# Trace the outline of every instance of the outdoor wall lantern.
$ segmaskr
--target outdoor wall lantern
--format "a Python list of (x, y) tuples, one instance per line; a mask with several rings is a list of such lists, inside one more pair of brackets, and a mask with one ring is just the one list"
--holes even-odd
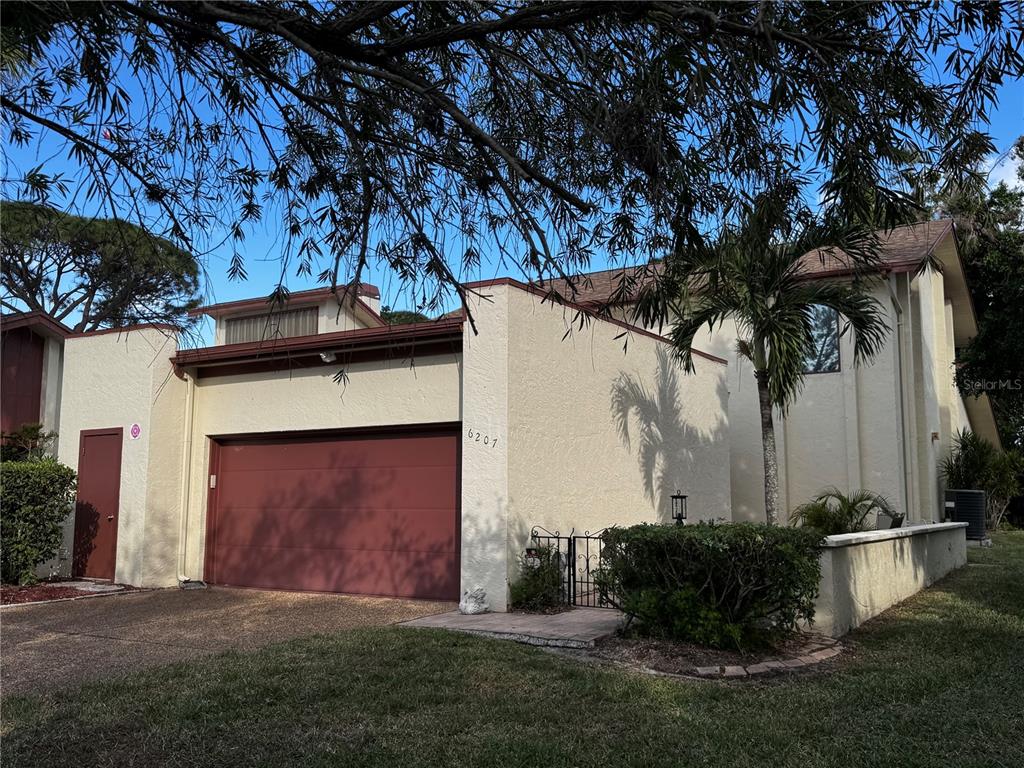
[(671, 514), (677, 525), (684, 525), (687, 518), (687, 495), (684, 495), (677, 489), (676, 493), (671, 496)]

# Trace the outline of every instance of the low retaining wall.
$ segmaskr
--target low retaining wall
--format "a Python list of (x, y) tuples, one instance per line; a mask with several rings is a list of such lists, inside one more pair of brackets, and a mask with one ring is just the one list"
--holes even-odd
[(838, 637), (933, 583), (951, 571), (966, 564), (966, 523), (940, 523), (825, 537), (821, 556), (822, 575), (813, 629), (833, 637)]

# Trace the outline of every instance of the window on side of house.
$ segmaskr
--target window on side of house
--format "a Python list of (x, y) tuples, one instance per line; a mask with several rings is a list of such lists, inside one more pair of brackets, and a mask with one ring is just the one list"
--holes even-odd
[(839, 317), (837, 312), (831, 308), (819, 305), (814, 305), (811, 310), (811, 332), (813, 343), (812, 349), (804, 364), (804, 373), (819, 373), (836, 372), (840, 370), (839, 334)]
[(315, 306), (301, 309), (278, 311), (256, 315), (227, 319), (225, 329), (225, 344), (252, 342), (317, 334), (317, 321), (318, 311)]

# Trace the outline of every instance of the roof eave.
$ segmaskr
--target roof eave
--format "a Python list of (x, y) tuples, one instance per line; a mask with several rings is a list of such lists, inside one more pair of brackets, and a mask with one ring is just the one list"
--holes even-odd
[(311, 355), (323, 352), (343, 352), (383, 346), (406, 346), (420, 342), (433, 342), (449, 339), (462, 339), (462, 318), (452, 318), (447, 320), (352, 330), (275, 340), (268, 342), (251, 342), (180, 351), (171, 359), (176, 368), (242, 363), (250, 361), (262, 361), (301, 354)]

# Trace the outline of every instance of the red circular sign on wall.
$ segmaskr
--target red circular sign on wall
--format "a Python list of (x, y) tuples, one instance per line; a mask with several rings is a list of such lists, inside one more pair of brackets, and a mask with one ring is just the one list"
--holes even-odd
[(130, 428), (130, 435), (132, 439), (138, 439), (141, 434), (141, 426), (137, 423), (133, 423)]

